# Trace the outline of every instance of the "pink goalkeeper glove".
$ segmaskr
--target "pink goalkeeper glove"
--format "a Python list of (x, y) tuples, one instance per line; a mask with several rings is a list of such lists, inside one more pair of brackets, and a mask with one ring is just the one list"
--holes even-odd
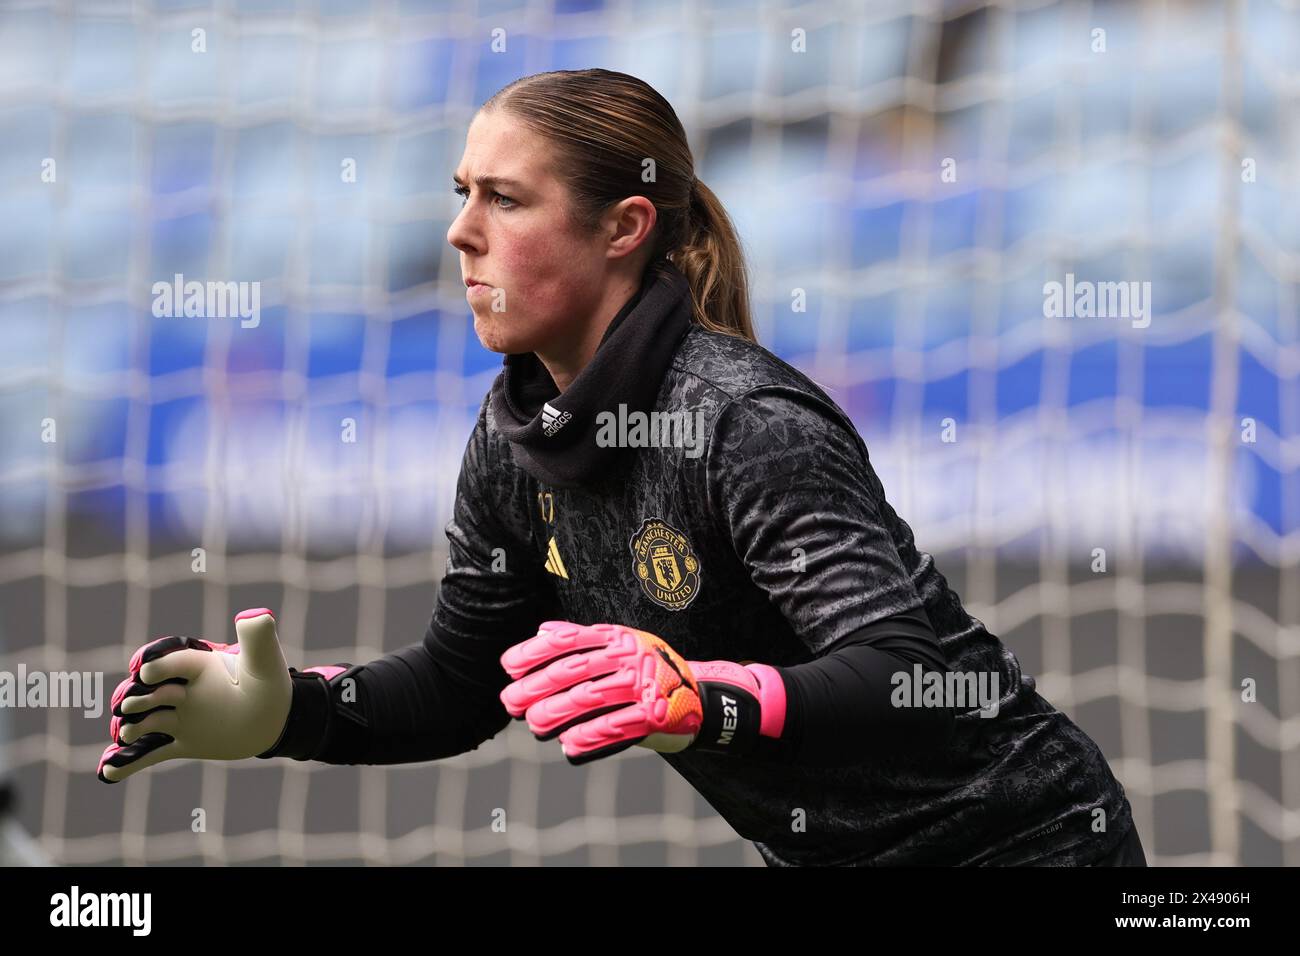
[(650, 633), (621, 625), (601, 624), (587, 626), (561, 621), (543, 622), (536, 636), (510, 648), (500, 660), (513, 681), (499, 696), (513, 718), (526, 718), (533, 733), (543, 741), (559, 736), (566, 758), (575, 766), (638, 745), (668, 754), (690, 748), (718, 752), (741, 753), (754, 751), (760, 737), (779, 738), (785, 722), (785, 686), (779, 673), (768, 665), (752, 663), (747, 666), (727, 661), (696, 662), (683, 660), (665, 641)]

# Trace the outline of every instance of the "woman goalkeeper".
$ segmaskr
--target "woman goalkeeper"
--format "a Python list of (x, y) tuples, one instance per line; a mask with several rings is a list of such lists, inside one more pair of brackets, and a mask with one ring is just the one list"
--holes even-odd
[(366, 664), (294, 670), (284, 665), (270, 612), (260, 608), (237, 617), (238, 645), (168, 637), (140, 648), (113, 700), (112, 738), (98, 771), (110, 783), (169, 758), (287, 757), (339, 765), (431, 761), (473, 750), (518, 716), (542, 739), (557, 738), (571, 763), (603, 758), (636, 744), (656, 749), (770, 864), (1145, 865), (1127, 799), (1094, 741), (1040, 696), (1009, 650), (972, 617), (887, 501), (863, 442), (844, 413), (815, 383), (755, 343), (743, 261), (734, 229), (714, 194), (697, 179), (683, 128), (669, 104), (647, 84), (625, 74), (587, 69), (527, 76), (500, 91), (475, 116), (454, 182), (464, 204), (450, 228), (482, 345), (506, 356), (465, 450), (448, 537), (449, 559), (424, 641)]

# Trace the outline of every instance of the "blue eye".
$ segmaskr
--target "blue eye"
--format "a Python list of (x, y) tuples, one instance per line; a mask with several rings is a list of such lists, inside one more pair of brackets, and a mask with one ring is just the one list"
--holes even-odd
[[(462, 208), (468, 200), (470, 189), (466, 186), (456, 186), (453, 190), (454, 193), (462, 198)], [(493, 192), (493, 196), (498, 199), (504, 200), (512, 205), (506, 206), (499, 206), (499, 208), (506, 209), (514, 208), (517, 202), (502, 194)]]

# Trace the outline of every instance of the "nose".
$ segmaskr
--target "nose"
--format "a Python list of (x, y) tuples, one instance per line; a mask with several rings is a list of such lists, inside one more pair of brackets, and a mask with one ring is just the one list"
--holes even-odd
[(458, 212), (449, 227), (447, 234), (447, 240), (454, 248), (463, 253), (482, 253), (482, 241), (477, 229), (472, 224), (473, 217), (469, 203)]

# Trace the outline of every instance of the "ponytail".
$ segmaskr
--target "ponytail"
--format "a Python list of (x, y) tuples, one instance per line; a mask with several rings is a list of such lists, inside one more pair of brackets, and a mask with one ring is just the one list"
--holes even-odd
[(668, 257), (686, 276), (690, 284), (697, 323), (709, 330), (738, 336), (753, 342), (757, 341), (751, 316), (745, 260), (734, 224), (716, 195), (703, 183), (695, 180), (692, 186), (689, 207), (687, 238), (683, 244), (668, 253)]

